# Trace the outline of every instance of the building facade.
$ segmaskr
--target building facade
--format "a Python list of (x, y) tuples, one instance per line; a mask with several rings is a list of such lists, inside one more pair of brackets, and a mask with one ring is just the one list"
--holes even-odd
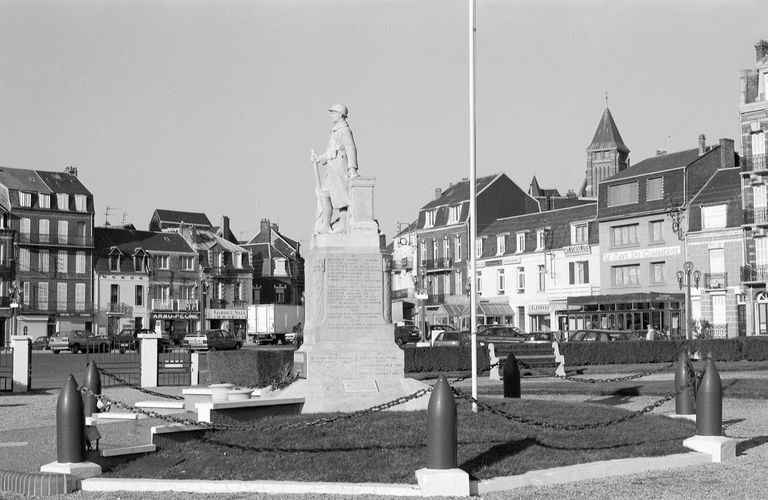
[(250, 252), (252, 260), (253, 276), (253, 292), (252, 303), (257, 304), (303, 304), (304, 280), (304, 260), (300, 252), (300, 243), (287, 237), (280, 233), (278, 225), (273, 223), (268, 219), (262, 219), (260, 223), (260, 232), (241, 246), (246, 250)]

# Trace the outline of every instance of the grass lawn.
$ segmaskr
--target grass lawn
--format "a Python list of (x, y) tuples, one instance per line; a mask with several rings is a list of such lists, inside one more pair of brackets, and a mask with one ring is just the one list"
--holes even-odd
[[(130, 477), (186, 479), (276, 480), (415, 483), (414, 471), (426, 465), (426, 411), (374, 413), (328, 425), (265, 432), (256, 430), (210, 432), (201, 440), (179, 442), (158, 440), (160, 451), (105, 472), (105, 477)], [(648, 415), (593, 430), (564, 431), (516, 423), (487, 412), (472, 413), (467, 404), (458, 404), (458, 465), (474, 478), (482, 479), (519, 474), (532, 470), (610, 459), (643, 456), (655, 456), (686, 452), (682, 440), (695, 434), (695, 424), (688, 421)], [(564, 424), (604, 422), (626, 414), (625, 410), (594, 404), (572, 404), (548, 401), (499, 399), (492, 402), (494, 406), (515, 415), (541, 422)], [(300, 415), (260, 420), (259, 425), (286, 424), (317, 419), (321, 415)]]

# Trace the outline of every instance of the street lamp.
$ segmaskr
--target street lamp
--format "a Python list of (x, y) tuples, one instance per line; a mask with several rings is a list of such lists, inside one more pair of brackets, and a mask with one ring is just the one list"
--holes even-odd
[(685, 323), (686, 339), (692, 339), (691, 324), (692, 320), (691, 313), (691, 276), (693, 273), (693, 279), (694, 285), (698, 290), (701, 274), (698, 270), (694, 270), (694, 265), (691, 261), (686, 261), (683, 266), (683, 270), (677, 270), (677, 279), (681, 290), (685, 284)]
[(422, 270), (420, 274), (412, 276), (412, 280), (416, 289), (415, 292), (415, 298), (417, 299), (418, 317), (419, 328), (421, 337), (419, 342), (426, 342), (426, 327), (425, 323), (426, 321), (424, 307), (425, 309), (425, 301), (428, 297), (427, 291), (424, 288), (424, 271)]

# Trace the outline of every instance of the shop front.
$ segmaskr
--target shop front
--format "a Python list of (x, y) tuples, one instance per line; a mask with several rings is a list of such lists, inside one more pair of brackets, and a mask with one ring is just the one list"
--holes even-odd
[(150, 323), (149, 328), (152, 330), (166, 332), (176, 341), (180, 341), (181, 338), (188, 333), (197, 330), (200, 322), (198, 312), (180, 311), (178, 312), (153, 312), (150, 317)]
[(207, 328), (212, 329), (223, 329), (235, 334), (237, 338), (246, 339), (247, 309), (206, 309), (205, 314), (205, 319), (208, 324)]
[(543, 331), (547, 331), (551, 330), (551, 307), (549, 302), (545, 302), (543, 303), (532, 303), (527, 306), (528, 322), (528, 331), (532, 332)]

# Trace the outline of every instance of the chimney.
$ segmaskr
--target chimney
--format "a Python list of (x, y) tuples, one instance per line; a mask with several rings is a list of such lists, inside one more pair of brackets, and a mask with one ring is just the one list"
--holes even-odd
[(660, 148), (656, 150), (655, 155), (656, 156), (662, 156), (667, 154), (667, 151)]
[(735, 159), (734, 140), (732, 139), (722, 138), (719, 140), (720, 148), (720, 168), (730, 168), (735, 167)]
[(260, 222), (260, 232), (262, 233), (269, 234), (271, 228), (271, 224), (269, 219), (262, 219)]
[(768, 41), (762, 39), (755, 45), (756, 53), (756, 62), (760, 62), (768, 53)]
[(704, 134), (700, 134), (698, 138), (698, 152), (699, 156), (703, 155), (706, 151), (706, 141), (705, 136)]
[(221, 219), (221, 225), (222, 237), (227, 238), (230, 232), (230, 219), (228, 216), (224, 215)]
[(435, 200), (437, 200), (441, 198), (442, 194), (442, 189), (438, 187), (436, 187), (435, 190)]
[(279, 232), (279, 228), (277, 223), (272, 223), (271, 225), (271, 229), (275, 232), (277, 233)]
[(578, 195), (571, 189), (570, 188), (566, 194), (566, 197), (570, 199), (574, 199), (578, 198)]
[(66, 173), (75, 177), (79, 176), (78, 175), (78, 172), (77, 167), (70, 166), (66, 166), (68, 167), (65, 167), (65, 173)]

